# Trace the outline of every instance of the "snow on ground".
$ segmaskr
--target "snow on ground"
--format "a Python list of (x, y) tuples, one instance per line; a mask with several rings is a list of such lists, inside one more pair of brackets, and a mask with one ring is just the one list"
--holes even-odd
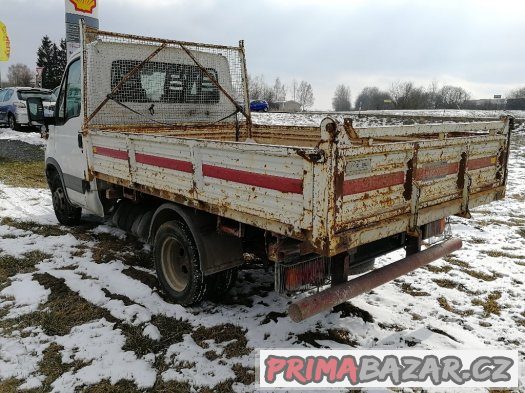
[[(255, 267), (241, 272), (238, 283), (229, 296), (217, 303), (209, 301), (195, 307), (184, 307), (172, 303), (158, 290), (154, 272), (148, 258), (137, 257), (148, 252), (142, 244), (105, 224), (87, 223), (83, 228), (71, 229), (58, 226), (54, 217), (48, 191), (0, 186), (0, 277), (7, 276), (0, 283), (0, 383), (15, 377), (22, 388), (41, 387), (45, 391), (68, 392), (86, 385), (133, 382), (127, 391), (140, 388), (199, 391), (203, 387), (254, 391), (254, 365), (258, 348), (326, 347), (330, 348), (519, 349), (522, 369), (525, 365), (523, 346), (525, 334), (525, 156), (525, 131), (525, 127), (514, 132), (507, 199), (476, 209), (471, 220), (453, 218), (453, 233), (465, 240), (463, 249), (444, 259), (356, 298), (340, 307), (297, 324), (290, 321), (285, 312), (290, 300), (273, 292), (273, 274)], [(53, 358), (62, 371), (49, 381), (48, 366)], [(398, 252), (379, 258), (378, 265), (386, 264), (403, 256)], [(10, 266), (21, 266), (18, 272), (9, 271)], [(525, 383), (522, 370), (521, 386)]]
[[(252, 116), (254, 124), (267, 125), (284, 125), (319, 126), (322, 120), (328, 116), (342, 122), (344, 117), (351, 117), (354, 121), (354, 126), (359, 127), (364, 127), (370, 125), (377, 125), (400, 124), (404, 121), (403, 116), (416, 117), (420, 116), (425, 117), (464, 118), (485, 118), (496, 119), (503, 115), (509, 114), (513, 116), (517, 119), (525, 119), (525, 111), (515, 111), (447, 110), (390, 110), (386, 111), (366, 111), (336, 112), (312, 112), (290, 113), (263, 113), (253, 112)], [(398, 119), (388, 117), (390, 116), (398, 117)], [(359, 114), (366, 115), (360, 117)]]
[(25, 131), (14, 131), (9, 128), (0, 128), (0, 140), (17, 140), (31, 144), (44, 146), (46, 143), (46, 141), (40, 137), (40, 132), (35, 132), (31, 130)]

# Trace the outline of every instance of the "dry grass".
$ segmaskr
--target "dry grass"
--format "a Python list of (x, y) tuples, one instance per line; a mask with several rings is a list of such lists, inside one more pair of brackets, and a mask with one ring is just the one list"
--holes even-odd
[(401, 286), (401, 291), (414, 297), (429, 296), (431, 295), (429, 293), (415, 288), (409, 283), (404, 282)]
[(316, 342), (321, 341), (327, 340), (336, 342), (342, 344), (348, 345), (352, 347), (357, 347), (358, 343), (356, 340), (351, 338), (352, 336), (350, 332), (344, 329), (329, 329), (325, 332), (317, 331), (308, 331), (297, 335), (298, 343), (306, 343), (316, 348), (321, 348), (321, 345)]
[(69, 233), (58, 226), (52, 225), (45, 225), (30, 221), (18, 221), (7, 217), (0, 219), (0, 225), (4, 225), (12, 227), (18, 229), (31, 232), (38, 235), (45, 237), (52, 236), (61, 236)]
[(0, 158), (0, 181), (8, 185), (18, 187), (43, 188), (47, 188), (47, 183), (45, 173), (44, 161), (32, 161), (28, 162), (12, 161)]
[(207, 340), (214, 340), (217, 344), (225, 342), (229, 342), (224, 349), (224, 355), (229, 359), (233, 357), (238, 357), (250, 354), (253, 350), (247, 346), (247, 340), (245, 336), (246, 331), (240, 327), (229, 323), (208, 328), (201, 326), (194, 331), (191, 335), (196, 344), (205, 349), (209, 347)]
[(484, 316), (487, 317), (492, 314), (496, 315), (500, 315), (501, 310), (501, 306), (497, 302), (501, 297), (501, 292), (497, 291), (493, 291), (487, 296), (485, 300), (477, 299), (472, 300), (472, 305), (479, 306), (483, 307), (484, 312)]
[(9, 278), (19, 273), (29, 273), (35, 271), (35, 265), (46, 259), (51, 258), (51, 255), (40, 251), (33, 251), (25, 253), (21, 258), (16, 258), (10, 255), (0, 254), (0, 288), (2, 288), (8, 284), (9, 284)]
[(473, 315), (475, 311), (471, 310), (465, 310), (465, 311), (457, 309), (450, 304), (445, 297), (442, 296), (438, 298), (438, 302), (440, 306), (440, 307), (449, 312), (459, 315), (463, 317)]

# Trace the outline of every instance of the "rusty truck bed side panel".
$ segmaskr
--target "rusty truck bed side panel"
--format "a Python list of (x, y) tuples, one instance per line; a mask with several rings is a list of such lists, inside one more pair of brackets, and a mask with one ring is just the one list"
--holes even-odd
[(469, 209), (504, 197), (509, 126), (508, 118), (495, 122), (353, 129), (326, 118), (319, 129), (305, 128), (305, 139), (301, 146), (285, 146), (289, 142), (300, 143), (300, 127), (283, 127), (279, 138), (279, 126), (271, 126), (266, 136), (262, 127), (255, 128), (255, 139), (271, 141), (278, 144), (251, 143), (190, 138), (165, 133), (158, 135), (140, 133), (91, 130), (86, 135), (90, 173), (94, 177), (204, 210), (267, 230), (306, 241), (320, 254), (331, 256), (354, 247), (398, 233), (415, 231), (418, 226), (455, 214), (468, 215)]

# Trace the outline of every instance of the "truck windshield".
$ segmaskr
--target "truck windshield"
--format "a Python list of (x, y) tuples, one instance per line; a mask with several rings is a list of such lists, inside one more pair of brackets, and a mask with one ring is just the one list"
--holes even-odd
[[(138, 72), (125, 82), (115, 95), (115, 99), (122, 102), (156, 102), (179, 103), (201, 103), (205, 104), (218, 103), (220, 99), (220, 93), (218, 89), (200, 68), (193, 65), (153, 62), (149, 62)], [(111, 73), (111, 86), (112, 90), (121, 80), (124, 76), (140, 63), (140, 61), (128, 60), (118, 60), (112, 62)], [(217, 71), (212, 68), (205, 69), (217, 80), (218, 76)]]
[(19, 90), (17, 93), (18, 99), (24, 101), (31, 97), (39, 97), (44, 101), (55, 101), (55, 98), (51, 92), (32, 90)]

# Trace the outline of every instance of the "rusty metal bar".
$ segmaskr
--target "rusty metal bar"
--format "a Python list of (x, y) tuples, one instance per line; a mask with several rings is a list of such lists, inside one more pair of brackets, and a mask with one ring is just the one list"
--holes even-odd
[(349, 299), (369, 291), (374, 288), (386, 283), (447, 255), (461, 248), (463, 242), (459, 239), (453, 238), (427, 249), (375, 270), (342, 284), (332, 287), (321, 292), (302, 299), (290, 305), (288, 311), (290, 318), (295, 322), (299, 322), (304, 320), (323, 311), (327, 310)]
[(174, 40), (155, 37), (143, 36), (128, 34), (107, 31), (93, 28), (86, 26), (86, 32), (92, 34), (97, 35), (101, 35), (110, 37), (128, 39), (132, 39), (138, 41), (144, 41), (160, 43), (164, 43), (172, 45), (179, 45), (181, 44), (191, 46), (196, 46), (213, 49), (232, 50), (238, 50), (238, 47), (232, 46), (203, 43)]
[(97, 107), (90, 115), (86, 122), (89, 123), (93, 118), (110, 99), (112, 95), (119, 90), (126, 81), (134, 75), (148, 62), (162, 50), (167, 46), (166, 42), (163, 42), (160, 46), (155, 49), (150, 55), (139, 64), (137, 65), (124, 76), (117, 85), (113, 88), (111, 92)]

